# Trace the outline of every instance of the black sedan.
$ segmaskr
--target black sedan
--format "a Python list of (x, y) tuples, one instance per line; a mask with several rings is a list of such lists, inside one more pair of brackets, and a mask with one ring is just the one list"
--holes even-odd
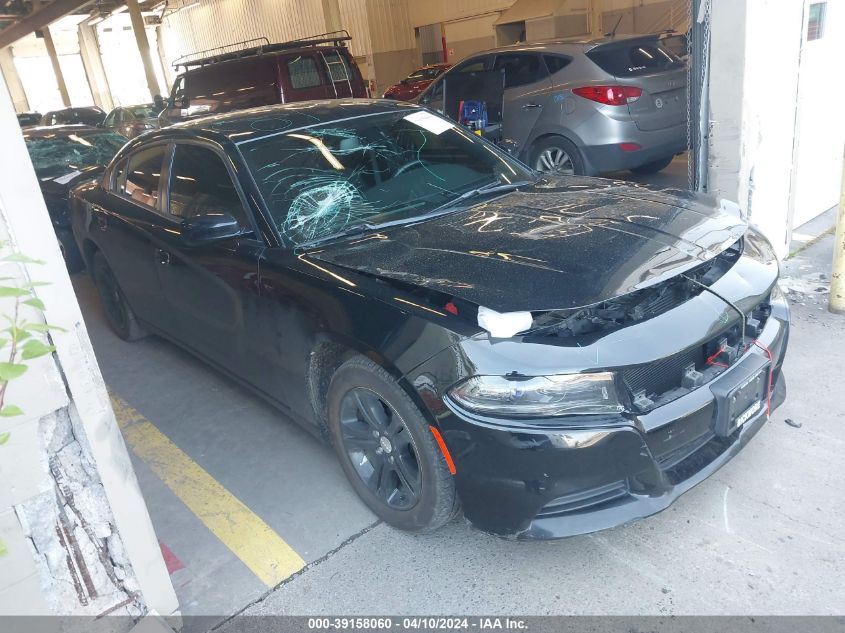
[(597, 530), (656, 513), (729, 460), (763, 425), (784, 394), (781, 371), (789, 325), (787, 305), (777, 286), (778, 263), (767, 240), (737, 214), (721, 210), (708, 198), (591, 178), (542, 176), (452, 122), (414, 105), (383, 101), (351, 100), (292, 104), (213, 117), (146, 134), (121, 149), (100, 181), (74, 190), (73, 227), (115, 332), (126, 340), (151, 332), (167, 337), (278, 405), (282, 412), (331, 442), (354, 489), (379, 518), (406, 530), (428, 530), (442, 525), (459, 511), (483, 530), (515, 538), (552, 538)]
[(78, 272), (84, 268), (84, 263), (72, 234), (68, 202), (71, 190), (81, 183), (99, 177), (108, 163), (126, 142), (126, 138), (117, 134), (99, 129), (80, 125), (71, 125), (46, 128), (32, 128), (24, 131), (24, 139), (66, 264), (70, 272)]

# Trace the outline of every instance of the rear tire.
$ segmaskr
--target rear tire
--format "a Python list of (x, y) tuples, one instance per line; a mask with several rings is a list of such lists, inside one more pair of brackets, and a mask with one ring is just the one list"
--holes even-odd
[(421, 532), (433, 531), (450, 521), (457, 514), (458, 502), (454, 483), (445, 460), (422, 413), (389, 373), (368, 359), (357, 355), (339, 367), (333, 377), (328, 391), (327, 410), (329, 434), (343, 469), (353, 488), (372, 511), (383, 521), (402, 530)]
[(541, 172), (563, 175), (585, 175), (586, 171), (583, 158), (579, 149), (573, 142), (561, 136), (549, 136), (537, 141), (532, 149), (530, 156), (530, 166)]
[(85, 266), (84, 260), (71, 232), (67, 230), (57, 230), (56, 234), (62, 255), (69, 273), (77, 273), (83, 270)]
[(657, 173), (667, 167), (673, 160), (675, 156), (670, 156), (668, 157), (662, 158), (645, 164), (631, 169), (631, 172), (638, 175), (645, 175)]
[(139, 325), (105, 258), (98, 250), (93, 256), (92, 275), (107, 317), (107, 321), (114, 332), (121, 338), (127, 341), (132, 341), (145, 337), (146, 333)]

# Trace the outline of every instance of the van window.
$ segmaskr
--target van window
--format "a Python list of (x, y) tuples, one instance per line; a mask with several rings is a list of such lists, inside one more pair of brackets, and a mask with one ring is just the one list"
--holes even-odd
[(310, 56), (299, 56), (290, 59), (286, 62), (291, 83), (292, 88), (297, 89), (304, 89), (318, 86), (323, 83), (315, 59)]
[(335, 51), (328, 51), (323, 53), (329, 72), (329, 76), (333, 82), (346, 82), (352, 78), (352, 74), (345, 56)]

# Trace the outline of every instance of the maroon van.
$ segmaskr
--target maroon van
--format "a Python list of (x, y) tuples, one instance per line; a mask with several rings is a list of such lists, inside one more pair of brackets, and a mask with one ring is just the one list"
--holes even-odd
[(329, 99), (368, 96), (366, 84), (346, 45), (351, 39), (347, 31), (343, 30), (271, 45), (265, 37), (186, 55), (176, 60), (172, 66), (185, 69), (175, 80), (166, 109), (158, 116), (162, 126), (197, 117), (260, 106), (316, 99)]

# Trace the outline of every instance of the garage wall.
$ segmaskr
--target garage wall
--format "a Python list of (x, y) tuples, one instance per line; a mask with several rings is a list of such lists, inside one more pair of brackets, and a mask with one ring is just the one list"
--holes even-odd
[(204, 0), (201, 4), (183, 9), (164, 18), (161, 29), (166, 60), (168, 66), (181, 55), (255, 38), (266, 37), (272, 42), (284, 41), (326, 32), (325, 21), (322, 3), (311, 0), (304, 2), (297, 0), (251, 0), (247, 3), (228, 0)]

